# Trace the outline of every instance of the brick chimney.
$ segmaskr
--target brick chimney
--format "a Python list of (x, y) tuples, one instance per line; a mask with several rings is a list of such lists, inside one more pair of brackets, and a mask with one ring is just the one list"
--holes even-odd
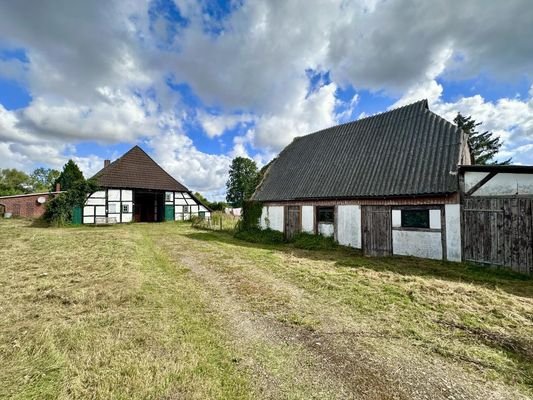
[(109, 166), (111, 161), (109, 159), (105, 159), (107, 160), (104, 160), (104, 168), (108, 166)]
[(56, 183), (55, 187), (55, 191), (58, 192), (62, 191), (61, 190), (61, 186), (60, 183)]

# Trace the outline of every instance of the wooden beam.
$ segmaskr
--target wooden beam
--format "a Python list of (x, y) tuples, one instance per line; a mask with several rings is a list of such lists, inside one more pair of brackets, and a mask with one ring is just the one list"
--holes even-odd
[(491, 172), (487, 175), (476, 184), (467, 192), (466, 191), (465, 196), (470, 196), (480, 188), (484, 185), (496, 175), (497, 175), (497, 172)]

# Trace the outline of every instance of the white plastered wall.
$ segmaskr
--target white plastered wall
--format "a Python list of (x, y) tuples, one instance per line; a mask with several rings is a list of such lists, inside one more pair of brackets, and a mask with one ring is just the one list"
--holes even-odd
[[(509, 195), (529, 195), (533, 194), (533, 174), (499, 173), (498, 173), (481, 187), (472, 194), (472, 196), (486, 196)], [(467, 192), (487, 175), (489, 174), (485, 172), (467, 171), (464, 176), (465, 192)]]
[(314, 233), (314, 207), (312, 206), (302, 206), (302, 231), (308, 233)]
[(447, 257), (448, 261), (454, 261), (459, 262), (462, 260), (461, 227), (461, 213), (459, 204), (446, 204), (445, 209), (446, 237)]
[(442, 242), (441, 217), (441, 209), (430, 209), (429, 215), (430, 219), (430, 230), (415, 230), (401, 229), (401, 210), (392, 209), (392, 234), (393, 254), (413, 256), (422, 258), (439, 259), (443, 259)]
[(341, 245), (353, 247), (357, 248), (361, 248), (361, 210), (359, 205), (339, 205), (337, 208), (337, 240)]
[(270, 229), (282, 232), (284, 231), (284, 206), (263, 206), (260, 224), (261, 229)]
[(83, 224), (104, 223), (108, 223), (131, 222), (133, 218), (133, 190), (109, 189), (95, 192), (88, 196), (87, 200), (83, 208)]

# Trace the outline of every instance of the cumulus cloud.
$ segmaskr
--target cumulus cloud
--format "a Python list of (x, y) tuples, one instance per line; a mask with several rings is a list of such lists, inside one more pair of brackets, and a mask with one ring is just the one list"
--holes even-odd
[[(153, 8), (155, 3), (138, 1), (92, 1), (80, 2), (64, 1), (4, 2), (0, 7), (0, 48), (23, 49), (25, 60), (0, 58), (0, 77), (23, 83), (33, 98), (29, 106), (11, 112), (0, 105), (0, 157), (19, 167), (47, 159), (51, 166), (77, 154), (71, 145), (91, 140), (104, 143), (143, 142), (151, 146), (157, 160), (191, 188), (218, 193), (223, 189), (230, 157), (250, 154), (260, 163), (266, 162), (296, 137), (348, 120), (354, 113), (360, 97), (341, 101), (337, 90), (348, 87), (364, 89), (398, 99), (393, 107), (428, 97), (434, 110), (452, 120), (457, 110), (472, 116), (506, 140), (505, 154), (513, 154), (518, 162), (530, 160), (533, 86), (526, 100), (505, 98), (488, 102), (480, 96), (463, 97), (454, 102), (442, 101), (447, 82), (485, 74), (497, 79), (532, 78), (533, 64), (533, 8), (528, 0), (500, 2), (445, 0), (382, 1), (310, 0), (232, 2), (231, 11), (220, 20), (206, 14), (203, 2), (180, 0), (174, 1), (186, 23), (171, 20)], [(183, 121), (195, 118), (210, 139), (218, 140), (238, 126), (246, 126), (246, 134), (234, 138), (225, 155), (212, 155), (199, 151), (183, 129)], [(189, 86), (196, 99), (192, 105), (183, 100), (181, 93), (169, 87), (168, 81)], [(101, 160), (96, 155), (78, 159), (86, 171), (93, 171)], [(311, 89), (308, 70), (325, 72), (328, 76)]]

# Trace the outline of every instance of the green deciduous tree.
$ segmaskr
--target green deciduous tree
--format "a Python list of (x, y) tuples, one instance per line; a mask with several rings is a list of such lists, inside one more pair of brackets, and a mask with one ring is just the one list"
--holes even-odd
[(34, 192), (38, 192), (51, 191), (55, 190), (54, 183), (59, 177), (61, 173), (57, 170), (48, 168), (41, 167), (34, 170), (30, 176), (32, 183), (32, 187)]
[(62, 190), (68, 190), (76, 185), (77, 182), (85, 180), (83, 174), (76, 163), (70, 159), (64, 166), (62, 171), (59, 176), (54, 182), (54, 187), (58, 182), (60, 185)]
[(80, 179), (72, 184), (67, 192), (64, 192), (56, 196), (51, 200), (45, 203), (46, 207), (45, 213), (43, 217), (48, 222), (54, 225), (60, 226), (65, 225), (70, 223), (72, 218), (72, 213), (74, 206), (83, 207), (88, 195), (98, 190), (98, 187), (95, 181), (91, 180)]
[(3, 196), (19, 194), (30, 193), (32, 190), (31, 179), (25, 172), (14, 169), (0, 169), (0, 196)]
[(477, 122), (470, 116), (466, 117), (458, 113), (458, 114), (454, 121), (468, 136), (468, 141), (470, 146), (473, 164), (484, 165), (494, 164), (505, 165), (510, 163), (511, 159), (500, 162), (494, 161), (494, 158), (499, 151), (503, 143), (499, 137), (488, 131), (483, 132), (479, 132), (475, 129), (483, 123)]
[(257, 183), (258, 175), (258, 171), (256, 163), (250, 159), (242, 157), (238, 157), (233, 160), (229, 172), (229, 178), (226, 184), (227, 188), (227, 192), (226, 199), (231, 206), (236, 207), (242, 207), (244, 202), (250, 198), (254, 192)]

